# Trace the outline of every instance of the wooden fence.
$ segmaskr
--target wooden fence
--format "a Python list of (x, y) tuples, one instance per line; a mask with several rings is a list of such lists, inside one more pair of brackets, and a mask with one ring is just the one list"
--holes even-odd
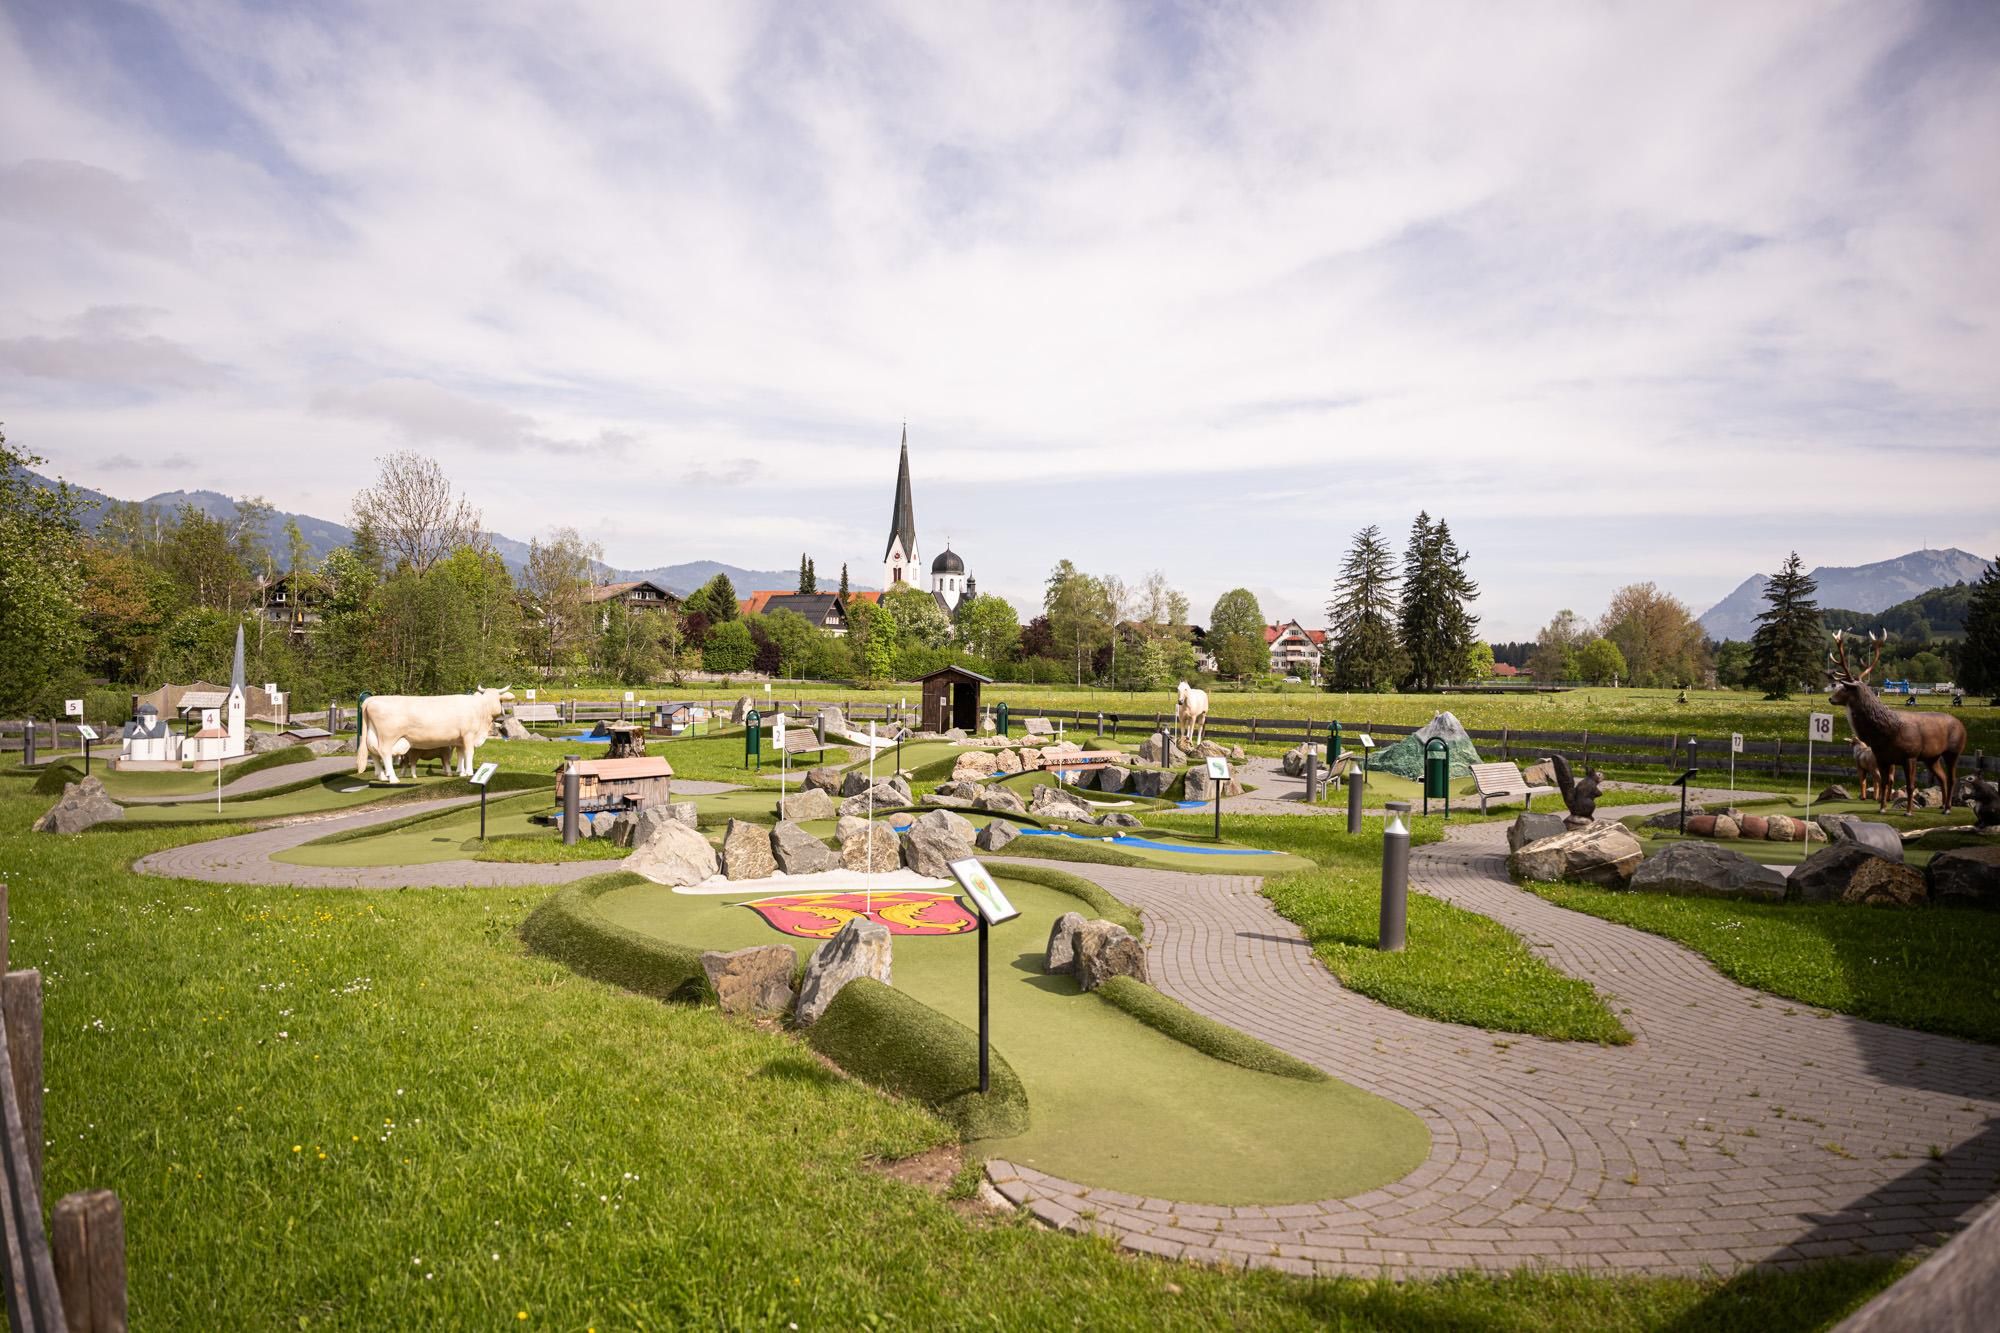
[(4, 1248), (0, 1254), (5, 1269), (7, 1317), (13, 1333), (125, 1333), (127, 1326), (124, 1225), (120, 1200), (108, 1189), (70, 1193), (56, 1203), (51, 1220), (45, 1224), (42, 1208), (44, 1134), (42, 984), (38, 969), (5, 970), (9, 927), (7, 885), (0, 880), (0, 1029), (0, 1061), (4, 1061), (6, 1077), (0, 1077), (0, 1177), (4, 1177)]

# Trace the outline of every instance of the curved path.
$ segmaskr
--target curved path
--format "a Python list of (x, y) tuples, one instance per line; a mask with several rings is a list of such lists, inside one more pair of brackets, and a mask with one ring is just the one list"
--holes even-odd
[[(1142, 910), (1153, 983), (1193, 1007), (1422, 1114), (1433, 1136), (1431, 1158), (1403, 1181), (1352, 1198), (1285, 1207), (1214, 1207), (1095, 1191), (998, 1160), (987, 1171), (1001, 1192), (1053, 1226), (1102, 1232), (1135, 1251), (1316, 1273), (1411, 1274), (1535, 1264), (1673, 1273), (1909, 1250), (1961, 1225), (2000, 1180), (2000, 1048), (1822, 1013), (1730, 983), (1700, 957), (1665, 939), (1554, 906), (1512, 884), (1505, 875), (1505, 823), (1464, 826), (1412, 856), (1412, 886), (1503, 922), (1561, 970), (1593, 981), (1636, 1037), (1622, 1049), (1496, 1033), (1414, 1017), (1345, 990), (1317, 960), (1295, 925), (1274, 912), (1255, 877), (1179, 874), (1092, 865), (1070, 866)], [(1311, 1127), (1301, 1127), (1300, 1151), (1312, 1151)]]
[[(551, 864), (453, 860), (414, 865), (374, 867), (332, 867), (272, 861), (274, 854), (335, 833), (370, 827), (453, 807), (476, 805), (476, 795), (393, 804), (383, 809), (283, 824), (232, 837), (186, 844), (141, 857), (132, 868), (140, 873), (217, 882), (315, 888), (509, 887), (559, 884), (618, 869), (615, 861), (589, 860)], [(692, 780), (675, 783), (677, 794), (701, 795), (737, 789), (735, 784)]]
[[(354, 757), (350, 754), (318, 757), (303, 761), (260, 769), (223, 784), (222, 794), (225, 799), (284, 786), (304, 780), (353, 771)], [(215, 799), (214, 787), (202, 791), (176, 795), (154, 796), (130, 796), (118, 799), (121, 805), (189, 803)], [(356, 781), (368, 781), (364, 776)]]

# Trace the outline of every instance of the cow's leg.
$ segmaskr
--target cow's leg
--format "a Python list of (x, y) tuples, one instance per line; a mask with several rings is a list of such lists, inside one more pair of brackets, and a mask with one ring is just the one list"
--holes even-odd
[(459, 776), (469, 778), (473, 773), (472, 758), (473, 750), (477, 742), (474, 736), (469, 733), (461, 736), (457, 756), (457, 769)]
[(369, 740), (368, 731), (365, 725), (357, 730), (357, 747), (356, 766), (354, 772), (355, 776), (359, 777), (365, 774), (368, 765), (369, 747)]

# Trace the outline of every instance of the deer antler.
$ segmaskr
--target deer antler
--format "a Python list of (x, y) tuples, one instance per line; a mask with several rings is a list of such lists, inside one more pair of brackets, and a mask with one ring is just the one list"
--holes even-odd
[(1834, 654), (1829, 654), (1829, 664), (1837, 664), (1837, 670), (1834, 674), (1839, 678), (1850, 680), (1854, 679), (1852, 671), (1847, 662), (1845, 648), (1845, 638), (1849, 632), (1845, 629), (1833, 631), (1833, 636), (1838, 654), (1837, 659)]
[(1872, 658), (1869, 664), (1860, 674), (1857, 680), (1865, 680), (1875, 669), (1879, 663), (1886, 640), (1886, 630), (1873, 632), (1869, 635), (1869, 639), (1874, 645), (1874, 650)]

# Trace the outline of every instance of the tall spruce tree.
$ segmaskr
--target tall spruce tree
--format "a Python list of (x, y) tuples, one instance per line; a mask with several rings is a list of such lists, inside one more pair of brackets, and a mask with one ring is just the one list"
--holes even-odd
[(1356, 533), (1326, 610), (1335, 655), (1332, 670), (1327, 672), (1328, 688), (1354, 692), (1378, 692), (1390, 688), (1403, 670), (1404, 658), (1397, 636), (1392, 555), (1377, 526), (1371, 525)]
[(802, 552), (799, 563), (796, 582), (796, 591), (801, 594), (809, 592), (807, 558)]
[(844, 561), (841, 567), (839, 594), (843, 603), (848, 599), (850, 591), (848, 568)]
[(1445, 521), (1435, 523), (1422, 511), (1414, 522), (1404, 556), (1398, 626), (1406, 661), (1403, 683), (1405, 689), (1425, 691), (1463, 677), (1468, 667), (1469, 653), (1478, 621), (1466, 607), (1479, 591), (1464, 569), (1468, 556), (1458, 549)]
[(1961, 652), (1960, 683), (1965, 689), (2000, 696), (2000, 558), (1996, 558), (1973, 586), (1966, 618), (1966, 636)]
[(1751, 681), (1765, 690), (1767, 699), (1788, 699), (1792, 691), (1809, 683), (1818, 669), (1827, 636), (1814, 595), (1818, 585), (1803, 570), (1802, 563), (1794, 550), (1763, 591), (1769, 609), (1757, 616), (1758, 625), (1751, 642)]
[(805, 561), (804, 578), (804, 586), (802, 590), (807, 593), (816, 593), (817, 587), (816, 566), (814, 561), (809, 558)]

